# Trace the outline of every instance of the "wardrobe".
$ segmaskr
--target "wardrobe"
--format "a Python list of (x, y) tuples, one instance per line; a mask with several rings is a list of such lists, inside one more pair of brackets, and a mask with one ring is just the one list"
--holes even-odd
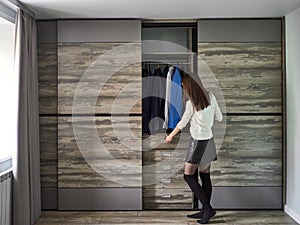
[(216, 208), (238, 209), (242, 208), (257, 209), (281, 209), (283, 205), (284, 157), (284, 66), (281, 59), (284, 46), (282, 38), (282, 19), (221, 19), (161, 21), (123, 20), (54, 20), (37, 22), (40, 119), (42, 205), (43, 209), (76, 210), (132, 210), (155, 209), (189, 209), (201, 207), (184, 182), (182, 176), (185, 153), (189, 140), (188, 128), (175, 138), (172, 144), (162, 143), (165, 129), (161, 129), (149, 134), (143, 133), (143, 99), (147, 92), (142, 74), (145, 65), (151, 70), (169, 65), (178, 66), (188, 72), (198, 73), (205, 87), (216, 95), (224, 114), (224, 121), (214, 125), (214, 133), (218, 150), (218, 160), (214, 162), (211, 171), (214, 189), (212, 203)]

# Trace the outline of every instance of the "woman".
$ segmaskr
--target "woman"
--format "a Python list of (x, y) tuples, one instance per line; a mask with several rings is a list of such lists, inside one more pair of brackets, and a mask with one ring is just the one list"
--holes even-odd
[[(190, 128), (191, 140), (185, 161), (184, 178), (192, 191), (202, 204), (202, 208), (201, 211), (191, 215), (188, 215), (189, 218), (203, 218), (197, 222), (204, 224), (208, 222), (210, 218), (217, 214), (210, 204), (212, 190), (212, 186), (210, 176), (210, 167), (211, 161), (216, 160), (216, 150), (212, 132), (212, 128), (214, 120), (221, 121), (223, 117), (215, 97), (213, 94), (205, 90), (198, 76), (194, 75), (182, 74), (182, 85), (183, 89), (189, 95), (189, 99), (186, 104), (185, 112), (175, 128), (170, 134), (166, 136), (165, 142), (168, 143), (172, 142), (174, 136), (184, 128), (190, 120)], [(202, 188), (194, 176), (195, 171), (199, 167), (202, 184)]]

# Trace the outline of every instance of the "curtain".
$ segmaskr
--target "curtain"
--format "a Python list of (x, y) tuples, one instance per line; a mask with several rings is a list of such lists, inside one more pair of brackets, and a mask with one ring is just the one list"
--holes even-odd
[(18, 148), (13, 160), (13, 171), (14, 175), (13, 186), (13, 225), (31, 225), (38, 219), (41, 213), (40, 175), (40, 161), (39, 138), (39, 123), (38, 100), (38, 88), (37, 65), (37, 50), (36, 25), (34, 19), (23, 11), (19, 9), (17, 14), (16, 23), (15, 61), (17, 71), (19, 78), (19, 101), (18, 124)]

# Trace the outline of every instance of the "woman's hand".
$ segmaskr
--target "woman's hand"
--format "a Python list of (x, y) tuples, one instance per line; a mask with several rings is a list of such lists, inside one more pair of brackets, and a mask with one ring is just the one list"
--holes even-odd
[(165, 139), (165, 143), (171, 143), (173, 139), (173, 136), (169, 135), (166, 135)]
[(172, 142), (173, 138), (176, 134), (180, 132), (180, 129), (176, 126), (174, 130), (168, 135), (165, 136), (165, 141), (163, 142), (168, 143)]

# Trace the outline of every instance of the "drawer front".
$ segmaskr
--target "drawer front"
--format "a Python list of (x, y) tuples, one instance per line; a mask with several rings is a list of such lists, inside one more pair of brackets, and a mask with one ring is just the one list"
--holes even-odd
[[(146, 188), (161, 189), (188, 189), (188, 185), (186, 183), (183, 178), (183, 173), (179, 172), (181, 173), (175, 174), (161, 174), (161, 177), (159, 178), (158, 179), (157, 174), (153, 174), (152, 176), (154, 177), (155, 175), (157, 178), (157, 182), (153, 184), (148, 184), (150, 185), (145, 186)], [(148, 181), (144, 180), (143, 179), (143, 183), (145, 183)], [(149, 176), (151, 176), (152, 175), (150, 173)], [(145, 180), (145, 177), (144, 178)]]
[(192, 193), (188, 188), (184, 189), (162, 189), (144, 188), (143, 191), (143, 208), (146, 209), (192, 209), (192, 204), (193, 200)]
[(159, 150), (143, 151), (143, 165), (146, 166), (155, 164), (161, 162), (176, 162), (181, 163), (184, 161), (186, 154), (186, 149), (182, 149), (177, 150)]
[(153, 176), (163, 176), (166, 174), (172, 174), (183, 173), (184, 169), (184, 159), (181, 160), (183, 161), (177, 161), (179, 162), (173, 161), (165, 161), (159, 162), (155, 164), (149, 165), (143, 165), (143, 177), (146, 179), (152, 179)]

